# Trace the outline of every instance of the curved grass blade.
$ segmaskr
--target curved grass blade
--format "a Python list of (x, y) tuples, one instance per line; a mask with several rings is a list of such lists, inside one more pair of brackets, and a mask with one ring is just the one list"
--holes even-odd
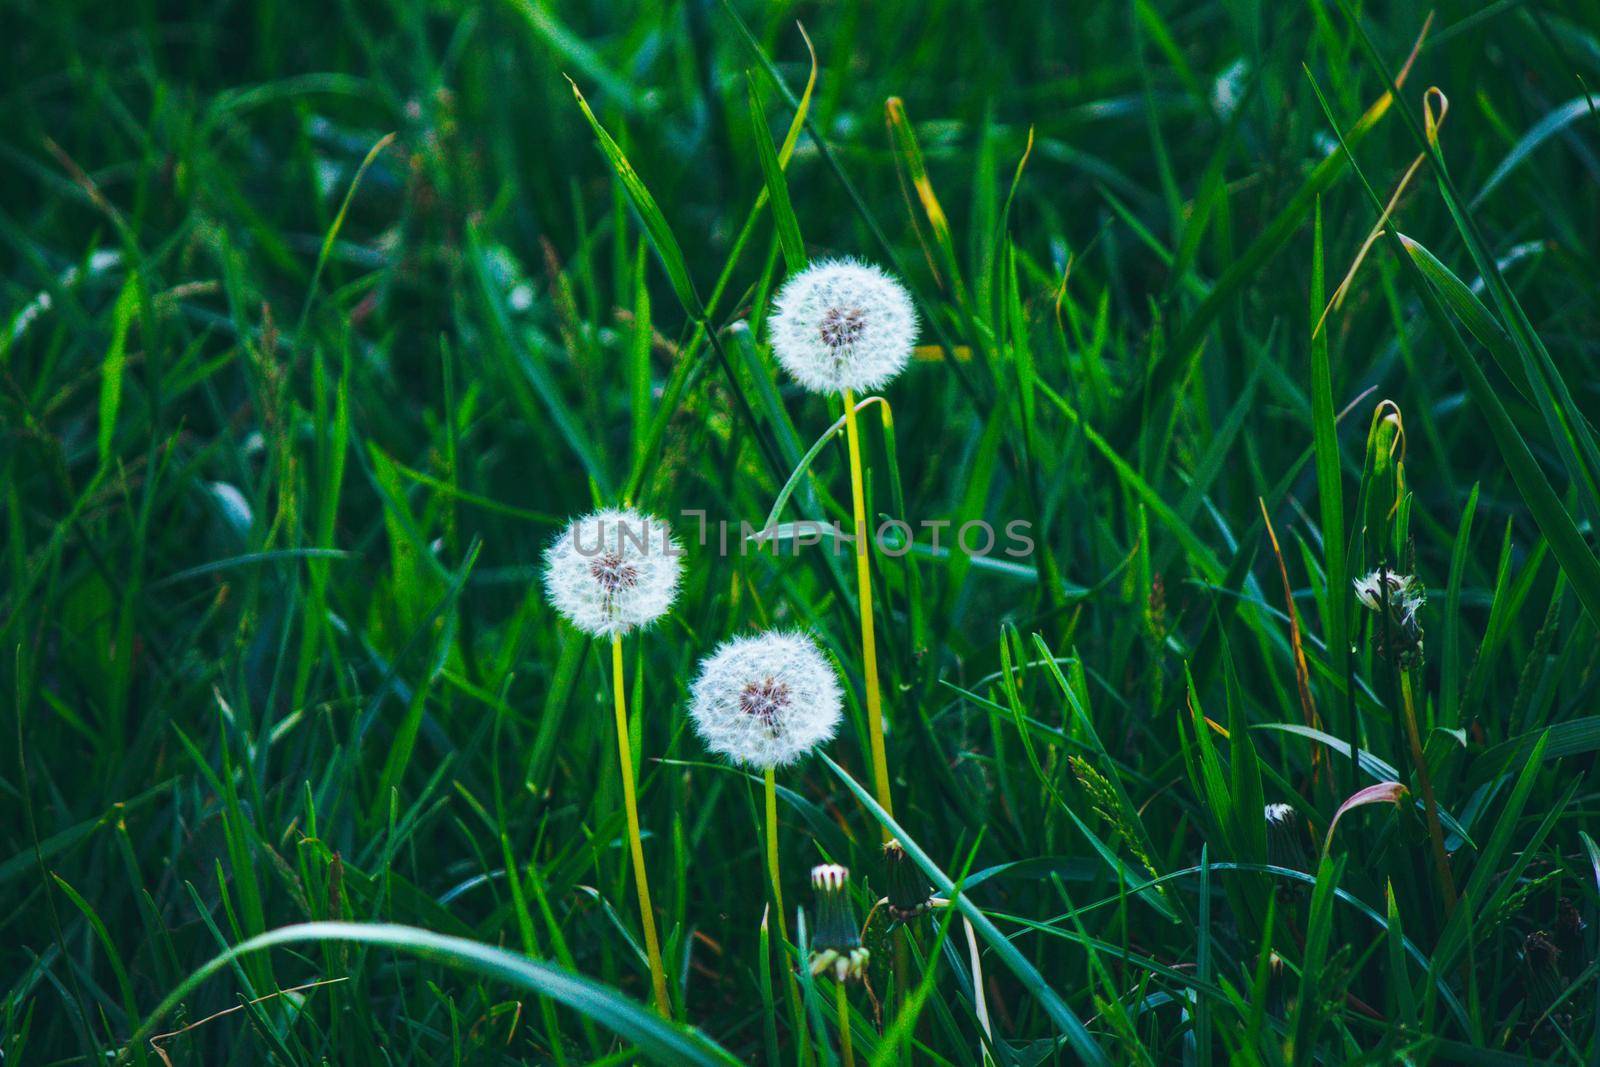
[(755, 78), (752, 73), (748, 78), (748, 96), (754, 143), (765, 181), (765, 185), (771, 205), (775, 226), (788, 271), (792, 274), (805, 269), (807, 258), (797, 219), (791, 204), (783, 164), (771, 140)]
[(550, 997), (632, 1042), (643, 1055), (663, 1064), (732, 1065), (739, 1061), (701, 1032), (657, 1018), (648, 1008), (595, 981), (510, 951), (472, 941), (399, 924), (336, 922), (311, 922), (278, 928), (248, 939), (215, 957), (183, 981), (143, 1021), (117, 1059), (124, 1063), (134, 1048), (149, 1040), (159, 1024), (204, 982), (243, 956), (281, 945), (326, 941), (337, 941), (379, 946), (413, 955)]
[(1529, 129), (1491, 174), (1468, 206), (1474, 209), (1541, 145), (1579, 119), (1593, 113), (1594, 107), (1588, 97), (1578, 97), (1554, 109)]
[(1434, 283), (1423, 273), (1410, 252), (1411, 243), (1392, 233), (1391, 238), (1406, 254), (1399, 257), (1411, 270), (1425, 307), (1476, 404), (1483, 413), (1512, 478), (1591, 618), (1600, 621), (1600, 564), (1546, 477), (1487, 377), (1446, 314)]
[(368, 152), (355, 173), (332, 223), (324, 237), (297, 323), (295, 337), (303, 336), (305, 325), (318, 290), (321, 277), (355, 195), (367, 171), (381, 153), (395, 141), (397, 133), (390, 132), (378, 140)]
[(568, 78), (574, 97), (597, 138), (601, 149), (622, 183), (679, 300), (692, 318), (698, 320), (703, 317), (704, 307), (693, 285), (681, 247), (652, 195), (621, 149), (597, 119), (575, 82)]

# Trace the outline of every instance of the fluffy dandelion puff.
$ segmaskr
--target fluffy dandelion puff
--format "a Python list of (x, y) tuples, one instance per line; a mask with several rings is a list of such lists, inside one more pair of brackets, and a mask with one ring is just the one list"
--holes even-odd
[(594, 636), (610, 637), (649, 625), (670, 609), (679, 583), (681, 551), (665, 521), (633, 510), (601, 510), (573, 521), (545, 553), (545, 581), (549, 599), (559, 612), (578, 628)]
[(900, 283), (878, 267), (853, 260), (822, 261), (791, 277), (777, 295), (769, 327), (773, 350), (780, 364), (800, 385), (815, 392), (870, 391), (882, 387), (905, 368), (917, 335), (917, 319), (910, 296)]
[(774, 632), (731, 639), (706, 658), (692, 687), (691, 716), (696, 729), (707, 747), (739, 764), (763, 770), (791, 763), (833, 736), (841, 715), (841, 693), (834, 669), (809, 637), (800, 633)]

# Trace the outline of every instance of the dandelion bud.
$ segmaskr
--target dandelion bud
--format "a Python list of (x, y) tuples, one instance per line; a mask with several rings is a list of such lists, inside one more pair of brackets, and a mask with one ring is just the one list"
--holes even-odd
[(729, 640), (702, 662), (700, 672), (691, 689), (691, 720), (707, 747), (741, 765), (763, 770), (792, 763), (832, 737), (841, 717), (841, 693), (835, 670), (809, 637), (801, 633), (771, 632)]
[(906, 854), (898, 841), (892, 839), (883, 845), (887, 908), (891, 918), (904, 924), (926, 912), (930, 907), (932, 890), (921, 870)]
[(1587, 925), (1571, 898), (1562, 895), (1557, 901), (1557, 918), (1552, 934), (1553, 941), (1564, 954), (1569, 956), (1588, 955), (1585, 951), (1586, 939), (1584, 935)]
[(810, 958), (810, 972), (814, 977), (831, 970), (836, 981), (861, 978), (870, 957), (869, 952), (861, 944), (856, 924), (854, 907), (849, 895), (849, 871), (836, 863), (814, 867), (811, 873), (813, 887), (816, 894), (816, 922)]
[(1267, 860), (1269, 864), (1287, 869), (1305, 871), (1309, 865), (1306, 828), (1302, 820), (1298, 819), (1292, 806), (1283, 802), (1265, 805), (1264, 814), (1267, 833)]
[(1525, 1019), (1517, 1026), (1517, 1036), (1530, 1044), (1544, 1062), (1553, 1062), (1552, 1052), (1560, 1047), (1561, 1033), (1570, 1032), (1574, 1019), (1570, 1004), (1570, 981), (1566, 974), (1571, 968), (1565, 963), (1563, 950), (1546, 930), (1535, 930), (1526, 936), (1522, 945), (1521, 990), (1528, 1009)]
[(868, 391), (880, 388), (897, 375), (909, 360), (917, 331), (916, 315), (910, 296), (899, 282), (876, 266), (848, 259), (818, 262), (790, 278), (777, 294), (769, 326), (772, 349), (781, 366), (803, 387), (814, 392), (835, 393), (847, 390)]
[(1293, 981), (1293, 977), (1287, 968), (1283, 958), (1276, 950), (1270, 950), (1268, 956), (1266, 990), (1266, 1009), (1275, 1016), (1281, 1016), (1287, 1013)]
[(648, 625), (667, 612), (675, 598), (679, 579), (681, 550), (671, 536), (669, 525), (663, 520), (634, 511), (613, 509), (596, 512), (573, 521), (545, 552), (545, 579), (548, 598), (560, 613), (581, 630), (594, 636), (615, 636)]
[(1387, 603), (1387, 620), (1380, 619), (1375, 627), (1379, 637), (1379, 652), (1386, 658), (1393, 658), (1400, 667), (1407, 669), (1421, 665), (1423, 661), (1423, 631), (1418, 618), (1419, 611), (1426, 601), (1426, 591), (1421, 581), (1413, 576), (1401, 575), (1385, 567), (1353, 580), (1354, 593), (1362, 606), (1375, 613), (1383, 614)]

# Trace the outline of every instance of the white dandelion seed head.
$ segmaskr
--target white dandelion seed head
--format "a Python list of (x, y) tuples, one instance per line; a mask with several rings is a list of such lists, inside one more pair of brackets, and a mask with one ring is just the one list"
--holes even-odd
[(548, 598), (558, 611), (578, 628), (594, 636), (609, 637), (649, 625), (670, 609), (679, 583), (681, 550), (664, 520), (632, 510), (607, 509), (575, 519), (548, 548), (545, 554), (545, 579)]
[(1265, 821), (1270, 824), (1286, 824), (1293, 821), (1295, 813), (1292, 805), (1285, 803), (1273, 803), (1265, 805), (1264, 814)]
[(834, 668), (805, 633), (771, 632), (729, 640), (703, 661), (691, 691), (691, 717), (697, 732), (709, 749), (741, 765), (764, 770), (793, 762), (833, 736), (841, 716), (841, 691)]
[(1387, 598), (1390, 608), (1405, 620), (1412, 620), (1426, 601), (1426, 594), (1421, 582), (1414, 577), (1385, 569), (1371, 571), (1366, 575), (1353, 580), (1354, 592), (1359, 602), (1368, 609), (1376, 612), (1383, 611), (1385, 596), (1384, 585), (1387, 584)]
[(813, 392), (869, 391), (881, 388), (906, 367), (917, 335), (917, 318), (909, 293), (896, 279), (874, 265), (849, 259), (822, 261), (791, 277), (776, 295), (769, 330), (773, 351), (780, 364), (800, 385)]

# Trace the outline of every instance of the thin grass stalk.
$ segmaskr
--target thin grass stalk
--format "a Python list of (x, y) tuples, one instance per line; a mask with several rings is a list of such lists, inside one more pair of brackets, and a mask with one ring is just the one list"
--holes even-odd
[(840, 1041), (841, 1059), (843, 1067), (854, 1067), (855, 1063), (849, 1017), (846, 986), (845, 982), (835, 982), (835, 998), (836, 1018)]
[(614, 702), (619, 756), (632, 859), (642, 927), (651, 974), (654, 1002), (662, 1018), (671, 1018), (671, 1010), (645, 867), (637, 807), (636, 790), (626, 708), (623, 653), (620, 635), (612, 635), (612, 651)]
[(975, 1013), (985, 1038), (980, 1047), (982, 1061), (985, 1067), (991, 1067), (995, 1062), (990, 1052), (990, 1048), (993, 1044), (993, 1036), (985, 992), (980, 948), (975, 931), (970, 920), (963, 916), (963, 925), (969, 951), (969, 959), (972, 976)]
[(778, 841), (778, 825), (775, 768), (769, 767), (765, 769), (764, 780), (767, 871), (773, 904), (777, 919), (780, 964), (787, 978), (787, 994), (798, 1043), (798, 1062), (805, 1065), (812, 1062), (808, 1032), (802, 1010), (798, 983), (793, 966), (789, 964), (787, 947), (789, 943), (785, 910), (781, 889)]
[[(853, 390), (843, 392), (850, 471), (855, 542), (856, 571), (866, 700), (876, 796), (881, 807), (892, 816), (893, 811), (891, 799), (875, 641), (874, 608), (869, 565), (868, 536), (856, 409)], [(886, 844), (890, 838), (889, 831), (883, 827), (883, 839)]]
[(1457, 903), (1457, 894), (1444, 845), (1437, 804), (1418, 729), (1410, 670), (1402, 668), (1399, 673), (1403, 705), (1407, 731), (1423, 800), (1435, 867), (1445, 899), (1447, 919), (1453, 912)]

